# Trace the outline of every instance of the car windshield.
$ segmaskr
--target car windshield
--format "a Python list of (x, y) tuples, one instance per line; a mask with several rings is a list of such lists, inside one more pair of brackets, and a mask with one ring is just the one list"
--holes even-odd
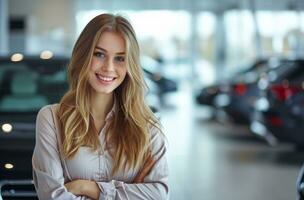
[(33, 58), (31, 59), (23, 60), (19, 62), (13, 62), (8, 59), (2, 59), (0, 62), (0, 112), (2, 116), (8, 113), (12, 116), (21, 112), (24, 114), (34, 115), (42, 106), (58, 102), (67, 89), (68, 87), (65, 70), (69, 59), (63, 58), (57, 59), (45, 60), (38, 58)]
[(285, 79), (290, 80), (297, 81), (303, 73), (304, 66), (302, 62), (296, 61), (285, 61), (275, 68), (268, 71), (268, 75), (270, 79), (271, 82), (279, 82)]

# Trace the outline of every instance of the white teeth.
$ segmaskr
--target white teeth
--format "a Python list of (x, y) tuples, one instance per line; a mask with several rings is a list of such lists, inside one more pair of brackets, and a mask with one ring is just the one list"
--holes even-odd
[(106, 81), (110, 81), (114, 80), (114, 77), (107, 77), (97, 74), (97, 77), (101, 80)]

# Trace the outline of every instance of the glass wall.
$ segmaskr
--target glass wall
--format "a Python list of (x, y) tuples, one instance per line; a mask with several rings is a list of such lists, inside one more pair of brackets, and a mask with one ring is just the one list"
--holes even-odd
[[(225, 46), (225, 62), (224, 66), (220, 66), (222, 73), (229, 77), (236, 72), (248, 67), (249, 64), (260, 57), (280, 56), (281, 57), (296, 57), (303, 56), (304, 40), (304, 33), (303, 29), (304, 23), (303, 12), (289, 11), (258, 11), (254, 14), (248, 10), (229, 10), (224, 13), (224, 28)], [(215, 46), (213, 42), (213, 49)]]
[(304, 23), (303, 12), (299, 13), (294, 11), (279, 11), (275, 12), (267, 11), (258, 11), (257, 14), (258, 27), (260, 31), (262, 41), (261, 42), (263, 55), (273, 55), (296, 56), (303, 55), (303, 47), (304, 28), (303, 30)]
[(224, 21), (226, 37), (226, 49), (225, 47), (226, 58), (225, 73), (230, 75), (241, 69), (239, 69), (243, 64), (256, 58), (256, 52), (257, 50), (255, 45), (256, 43), (254, 21), (252, 14), (246, 10), (241, 11), (239, 10), (232, 10), (224, 13)]
[(213, 13), (209, 12), (200, 12), (197, 16), (197, 20), (196, 29), (198, 37), (197, 36), (198, 41), (197, 46), (198, 53), (197, 60), (195, 66), (195, 71), (198, 77), (199, 85), (206, 85), (210, 84), (215, 81), (215, 70), (214, 66), (216, 62), (215, 61), (216, 57), (215, 56), (215, 46), (216, 40), (215, 36), (216, 28), (216, 17)]

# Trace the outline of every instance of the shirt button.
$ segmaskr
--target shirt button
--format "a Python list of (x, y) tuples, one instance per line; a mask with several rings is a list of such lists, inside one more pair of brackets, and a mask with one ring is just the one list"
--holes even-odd
[(107, 178), (106, 174), (102, 173), (97, 173), (97, 174), (98, 179), (102, 179), (105, 180)]

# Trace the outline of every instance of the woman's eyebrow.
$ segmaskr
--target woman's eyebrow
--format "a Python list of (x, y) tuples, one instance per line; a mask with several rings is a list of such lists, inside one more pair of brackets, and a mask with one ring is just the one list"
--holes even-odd
[[(107, 52), (107, 50), (99, 46), (96, 46), (95, 49), (96, 49), (103, 50), (101, 51)], [(126, 53), (124, 52), (118, 52), (115, 54), (119, 55), (123, 55)]]
[(107, 50), (102, 48), (103, 47), (96, 46), (95, 49), (97, 49), (107, 52)]

